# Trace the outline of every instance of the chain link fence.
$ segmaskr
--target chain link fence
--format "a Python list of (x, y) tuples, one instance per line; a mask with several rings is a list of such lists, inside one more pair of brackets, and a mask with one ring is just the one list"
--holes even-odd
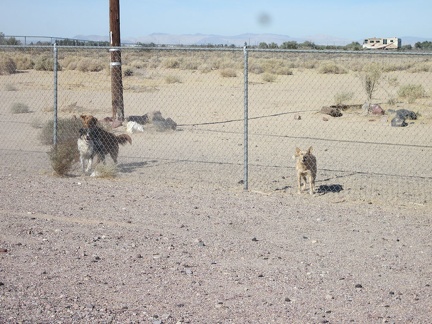
[[(246, 188), (263, 192), (295, 194), (297, 190), (294, 155), (296, 146), (305, 149), (311, 146), (318, 162), (317, 194), (335, 201), (365, 200), (424, 204), (429, 203), (432, 195), (431, 139), (432, 111), (432, 67), (431, 54), (410, 54), (398, 52), (294, 51), (285, 50), (169, 48), (122, 48), (122, 79), (125, 122), (119, 127), (113, 121), (109, 48), (57, 46), (57, 74), (54, 73), (54, 51), (52, 46), (0, 46), (1, 145), (3, 175), (18, 172), (41, 172), (50, 175), (53, 169), (64, 167), (67, 175), (82, 176), (77, 147), (82, 115), (94, 115), (106, 130), (115, 134), (129, 134), (133, 144), (121, 145), (116, 171), (119, 179), (152, 182), (156, 185), (171, 185), (212, 186), (223, 189)], [(54, 135), (68, 148), (60, 158), (53, 153)], [(128, 122), (144, 116), (148, 118), (141, 129), (128, 127)]]

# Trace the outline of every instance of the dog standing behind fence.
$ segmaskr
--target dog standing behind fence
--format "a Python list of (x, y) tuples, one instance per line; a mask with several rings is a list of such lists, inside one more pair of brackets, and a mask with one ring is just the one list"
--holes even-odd
[(90, 115), (81, 115), (80, 117), (83, 123), (84, 127), (90, 129), (90, 136), (96, 145), (96, 154), (99, 160), (105, 163), (105, 155), (109, 154), (115, 163), (117, 163), (117, 161), (119, 150), (119, 144), (124, 145), (128, 143), (132, 144), (132, 140), (129, 135), (125, 134), (116, 135), (107, 131), (103, 129), (97, 125), (98, 121), (94, 116)]
[[(316, 157), (312, 153), (312, 145), (307, 151), (303, 151), (296, 147), (295, 157), (296, 161), (296, 165), (298, 188), (298, 193), (305, 189), (307, 182), (307, 178), (309, 181), (309, 192), (312, 196), (315, 191), (315, 181), (317, 173), (317, 164)], [(302, 184), (302, 179), (303, 181), (303, 187)]]

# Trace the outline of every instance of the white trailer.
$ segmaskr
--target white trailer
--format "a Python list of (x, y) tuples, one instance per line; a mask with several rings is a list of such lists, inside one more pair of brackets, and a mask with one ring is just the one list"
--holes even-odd
[(363, 48), (366, 49), (397, 49), (401, 48), (401, 39), (396, 37), (384, 38), (380, 38), (374, 37), (372, 38), (366, 38), (363, 43)]

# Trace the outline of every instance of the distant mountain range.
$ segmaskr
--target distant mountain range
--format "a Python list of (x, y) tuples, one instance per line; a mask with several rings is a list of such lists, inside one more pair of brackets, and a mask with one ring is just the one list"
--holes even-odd
[[(210, 44), (215, 45), (224, 44), (229, 45), (242, 46), (246, 43), (250, 45), (259, 45), (262, 41), (268, 44), (275, 43), (279, 45), (285, 42), (294, 41), (298, 43), (302, 43), (306, 41), (312, 42), (318, 45), (326, 45), (343, 46), (355, 42), (363, 43), (363, 39), (351, 39), (339, 38), (327, 35), (320, 34), (303, 37), (293, 37), (285, 35), (271, 34), (254, 34), (250, 33), (231, 36), (226, 36), (207, 34), (184, 34), (180, 35), (161, 33), (154, 33), (149, 35), (132, 38), (127, 36), (121, 40), (123, 44), (131, 44), (142, 43), (146, 44), (153, 43), (158, 45), (162, 44), (171, 45), (205, 45)], [(424, 38), (418, 37), (406, 36), (402, 38), (402, 45), (413, 45), (417, 42), (432, 41), (432, 38)], [(90, 35), (77, 35), (73, 39), (97, 41), (109, 41), (108, 36)], [(374, 37), (374, 35), (365, 35), (365, 37)]]

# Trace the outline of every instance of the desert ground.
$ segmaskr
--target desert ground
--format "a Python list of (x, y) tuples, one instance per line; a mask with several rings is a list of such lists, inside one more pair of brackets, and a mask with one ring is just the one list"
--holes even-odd
[[(153, 124), (144, 125), (144, 132), (131, 134), (133, 145), (121, 146), (115, 178), (90, 177), (82, 174), (77, 162), (64, 177), (54, 174), (48, 153), (51, 147), (40, 140), (47, 122), (53, 118), (53, 72), (28, 69), (9, 75), (0, 75), (2, 159), (1, 165), (0, 280), (0, 322), (215, 323), (427, 323), (431, 312), (431, 215), (432, 177), (431, 158), (432, 122), (430, 93), (432, 86), (429, 61), (410, 57), (397, 62), (382, 57), (383, 66), (404, 67), (385, 70), (372, 99), (387, 112), (382, 116), (366, 115), (360, 108), (365, 100), (360, 63), (344, 56), (325, 58), (348, 70), (343, 73), (321, 73), (320, 62), (309, 59), (250, 58), (254, 73), (249, 74), (249, 149), (248, 190), (244, 188), (244, 87), (240, 53), (227, 53), (215, 61), (193, 52), (188, 59), (153, 53), (140, 57), (125, 52), (124, 70), (131, 69), (132, 74), (123, 78), (126, 117), (158, 111), (178, 124), (176, 130), (160, 130)], [(71, 68), (71, 62), (80, 63), (80, 59), (60, 54), (63, 67), (58, 76), (58, 117), (69, 120), (81, 114), (92, 114), (101, 120), (111, 114), (110, 76), (106, 69), (90, 72)], [(318, 161), (317, 194), (297, 194), (293, 155), (296, 147), (313, 146)], [(420, 116), (402, 128), (390, 127), (396, 109), (410, 109)], [(321, 107), (336, 104), (338, 94), (349, 107), (340, 118), (320, 114)], [(401, 86), (421, 84), (425, 92), (413, 101), (399, 95)], [(17, 101), (30, 109), (25, 113), (16, 113), (11, 108)], [(126, 133), (125, 125), (109, 130), (116, 133)]]

